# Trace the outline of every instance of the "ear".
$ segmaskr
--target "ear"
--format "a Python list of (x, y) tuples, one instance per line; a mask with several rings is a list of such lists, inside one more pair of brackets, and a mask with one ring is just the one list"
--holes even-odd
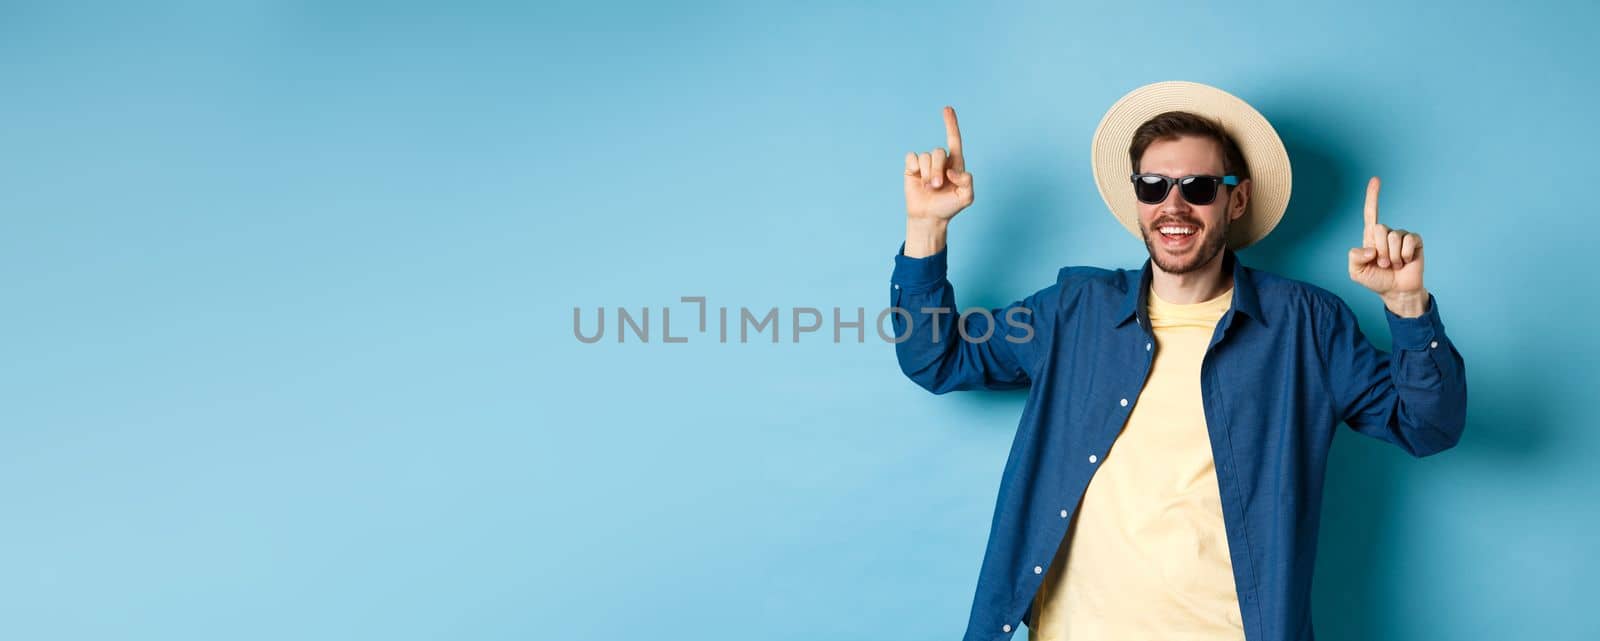
[(1243, 215), (1246, 210), (1249, 199), (1251, 182), (1247, 177), (1237, 185), (1231, 191), (1229, 199), (1229, 211), (1228, 213), (1230, 221), (1236, 220)]

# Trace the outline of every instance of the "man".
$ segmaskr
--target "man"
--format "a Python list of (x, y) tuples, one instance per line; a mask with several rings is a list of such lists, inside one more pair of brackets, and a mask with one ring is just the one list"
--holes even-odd
[(1114, 213), (1145, 244), (1149, 257), (1140, 270), (1065, 267), (1052, 285), (1004, 308), (961, 316), (946, 274), (946, 230), (951, 219), (975, 200), (954, 109), (944, 108), (948, 148), (905, 156), (907, 235), (890, 281), (899, 363), (906, 376), (932, 392), (1029, 387), (1030, 391), (1003, 475), (965, 640), (1007, 639), (1024, 623), (1034, 640), (1181, 639), (1312, 640), (1310, 593), (1327, 453), (1339, 422), (1421, 458), (1455, 446), (1465, 427), (1466, 390), (1462, 358), (1444, 332), (1436, 300), (1422, 285), (1424, 254), (1421, 236), (1378, 223), (1378, 178), (1368, 182), (1362, 245), (1348, 251), (1349, 277), (1379, 295), (1393, 338), (1393, 353), (1378, 350), (1364, 337), (1349, 306), (1324, 288), (1244, 266), (1234, 252), (1270, 232), (1289, 201), (1289, 162), (1281, 142), (1262, 116), (1230, 93), (1196, 83), (1166, 82), (1139, 88), (1112, 106), (1095, 134), (1094, 165), (1100, 192)]

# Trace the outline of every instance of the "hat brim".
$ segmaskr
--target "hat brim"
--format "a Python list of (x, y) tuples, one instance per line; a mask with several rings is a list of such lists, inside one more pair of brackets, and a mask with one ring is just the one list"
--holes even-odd
[(1215, 87), (1187, 81), (1165, 81), (1139, 87), (1125, 95), (1108, 109), (1094, 133), (1091, 162), (1099, 193), (1116, 219), (1137, 238), (1142, 240), (1138, 220), (1138, 207), (1129, 178), (1132, 172), (1129, 149), (1134, 131), (1150, 118), (1167, 111), (1186, 111), (1218, 121), (1239, 147), (1249, 168), (1250, 196), (1244, 215), (1230, 224), (1228, 243), (1231, 248), (1238, 249), (1251, 245), (1267, 235), (1280, 221), (1289, 201), (1292, 184), (1292, 172), (1287, 152), (1279, 136), (1263, 115), (1241, 99)]

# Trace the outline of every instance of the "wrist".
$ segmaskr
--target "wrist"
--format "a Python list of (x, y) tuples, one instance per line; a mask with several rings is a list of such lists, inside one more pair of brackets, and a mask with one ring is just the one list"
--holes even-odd
[(1392, 292), (1381, 296), (1386, 307), (1394, 314), (1403, 318), (1414, 318), (1422, 316), (1427, 310), (1427, 306), (1430, 294), (1425, 289), (1419, 289), (1415, 291), (1403, 292)]
[(944, 249), (946, 242), (946, 234), (948, 226), (948, 220), (907, 217), (907, 231), (904, 255), (910, 258), (921, 258), (933, 255)]

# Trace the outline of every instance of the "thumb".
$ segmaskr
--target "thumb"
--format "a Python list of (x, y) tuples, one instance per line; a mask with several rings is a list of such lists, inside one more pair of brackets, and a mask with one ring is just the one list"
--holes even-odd
[(1349, 268), (1352, 273), (1357, 272), (1376, 259), (1377, 255), (1376, 249), (1371, 247), (1351, 248), (1348, 253), (1349, 259)]
[(947, 181), (955, 187), (955, 192), (958, 198), (966, 205), (970, 205), (974, 198), (973, 193), (973, 177), (970, 173), (963, 171), (958, 172), (947, 168), (946, 173)]

